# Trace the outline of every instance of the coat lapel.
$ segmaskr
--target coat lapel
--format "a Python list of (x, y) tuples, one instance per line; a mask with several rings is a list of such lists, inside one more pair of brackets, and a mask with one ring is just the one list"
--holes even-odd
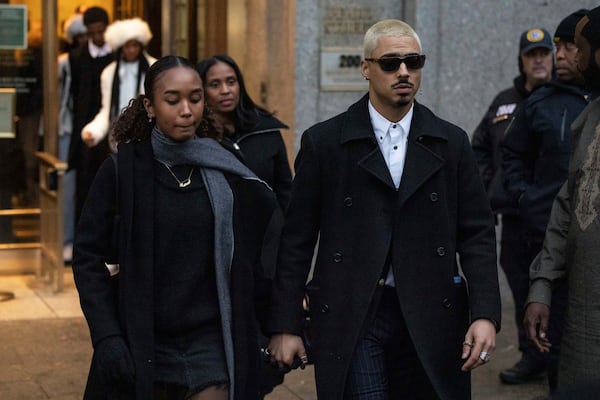
[(342, 128), (342, 132), (340, 141), (342, 145), (352, 141), (360, 140), (368, 144), (366, 149), (367, 154), (358, 161), (358, 165), (375, 178), (395, 191), (395, 187), (391, 175), (378, 145), (370, 119), (370, 115), (368, 109), (368, 93), (349, 108), (347, 113), (347, 117)]
[(375, 144), (374, 149), (358, 162), (358, 165), (364, 169), (370, 174), (390, 188), (396, 190), (395, 186), (388, 168), (382, 154), (376, 142)]
[[(148, 269), (152, 267), (154, 240), (153, 232), (154, 210), (154, 172), (153, 155), (150, 140), (144, 140), (138, 143), (119, 146), (119, 172), (121, 176), (120, 193), (122, 197), (121, 206), (126, 230), (124, 233), (127, 240), (126, 249), (128, 254), (135, 262), (127, 265), (131, 268), (142, 268), (137, 273), (144, 274), (141, 276), (149, 276)], [(136, 241), (131, 241), (133, 229), (136, 229)]]
[(149, 139), (143, 141), (119, 145), (118, 151), (119, 173), (121, 180), (119, 190), (121, 210), (125, 229), (124, 255), (119, 282), (121, 323), (128, 337), (137, 339), (130, 342), (130, 349), (136, 364), (136, 375), (140, 377), (136, 385), (136, 393), (142, 398), (150, 398), (152, 385), (148, 386), (148, 379), (152, 379), (154, 373), (152, 364), (144, 361), (154, 359), (154, 331), (153, 327), (154, 285), (154, 171), (153, 154)]
[(427, 144), (434, 142), (430, 139), (447, 141), (446, 134), (439, 125), (435, 123), (437, 119), (428, 109), (415, 102), (414, 112), (408, 139), (406, 158), (399, 190), (399, 208), (411, 196), (435, 173), (442, 168), (445, 162), (444, 158), (438, 154)]
[[(428, 145), (432, 143), (431, 139), (447, 141), (446, 133), (438, 123), (437, 117), (425, 107), (415, 102), (413, 118), (409, 134), (406, 158), (402, 177), (399, 189), (400, 206), (430, 177), (443, 166), (445, 160)], [(380, 150), (371, 123), (368, 108), (368, 93), (348, 109), (347, 117), (342, 128), (341, 145), (358, 139), (368, 143), (367, 154), (358, 161), (358, 165), (379, 181), (395, 191), (395, 187), (391, 175)]]

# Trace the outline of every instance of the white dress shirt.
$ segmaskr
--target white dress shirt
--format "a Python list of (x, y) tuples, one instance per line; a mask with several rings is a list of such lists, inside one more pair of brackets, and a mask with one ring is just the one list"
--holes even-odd
[[(377, 111), (369, 100), (368, 106), (371, 122), (380, 150), (386, 163), (396, 189), (398, 189), (401, 181), (406, 156), (408, 135), (410, 130), (413, 115), (414, 103), (405, 116), (399, 121), (394, 122), (388, 120)], [(384, 283), (389, 286), (395, 286), (393, 272), (391, 267)]]
[(138, 76), (138, 66), (139, 62), (137, 60), (133, 62), (128, 62), (121, 60), (119, 64), (119, 76), (120, 82), (119, 103), (118, 107), (119, 112), (129, 105), (130, 100), (136, 97), (139, 92), (137, 74)]
[(112, 50), (111, 50), (110, 46), (106, 43), (102, 46), (100, 47), (94, 44), (92, 40), (90, 40), (92, 39), (88, 40), (88, 46), (89, 54), (90, 54), (92, 58), (96, 58), (105, 56), (111, 53)]

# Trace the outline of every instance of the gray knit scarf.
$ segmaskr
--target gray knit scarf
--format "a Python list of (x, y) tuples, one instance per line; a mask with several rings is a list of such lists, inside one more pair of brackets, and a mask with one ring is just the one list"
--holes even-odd
[(155, 158), (168, 166), (183, 165), (193, 165), (199, 168), (208, 193), (214, 216), (214, 232), (215, 240), (214, 245), (216, 277), (223, 334), (224, 345), (230, 382), (229, 397), (233, 399), (235, 388), (234, 363), (232, 329), (232, 318), (229, 276), (231, 269), (234, 248), (233, 221), (233, 194), (223, 172), (234, 174), (246, 179), (257, 180), (268, 185), (259, 179), (231, 153), (223, 147), (214, 139), (194, 137), (184, 142), (176, 142), (167, 137), (155, 127), (152, 132), (151, 141)]

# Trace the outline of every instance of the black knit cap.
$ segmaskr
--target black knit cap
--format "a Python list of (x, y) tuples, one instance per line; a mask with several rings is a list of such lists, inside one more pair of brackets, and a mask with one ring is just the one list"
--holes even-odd
[(108, 26), (109, 20), (108, 14), (104, 8), (94, 6), (96, 7), (91, 7), (86, 10), (83, 15), (83, 21), (86, 26), (92, 23), (102, 22)]
[(581, 32), (582, 36), (586, 38), (592, 47), (600, 48), (600, 7), (596, 7), (587, 13), (587, 16), (589, 20), (584, 26)]
[(589, 10), (585, 9), (581, 9), (565, 17), (559, 24), (554, 35), (554, 42), (557, 43), (560, 41), (574, 43), (575, 32), (577, 23), (587, 14)]

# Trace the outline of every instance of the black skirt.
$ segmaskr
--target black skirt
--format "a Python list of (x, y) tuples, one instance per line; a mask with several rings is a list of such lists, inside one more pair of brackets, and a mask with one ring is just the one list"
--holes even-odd
[(187, 388), (188, 396), (211, 386), (229, 385), (229, 379), (220, 322), (188, 335), (175, 337), (158, 339), (155, 348), (155, 381)]

